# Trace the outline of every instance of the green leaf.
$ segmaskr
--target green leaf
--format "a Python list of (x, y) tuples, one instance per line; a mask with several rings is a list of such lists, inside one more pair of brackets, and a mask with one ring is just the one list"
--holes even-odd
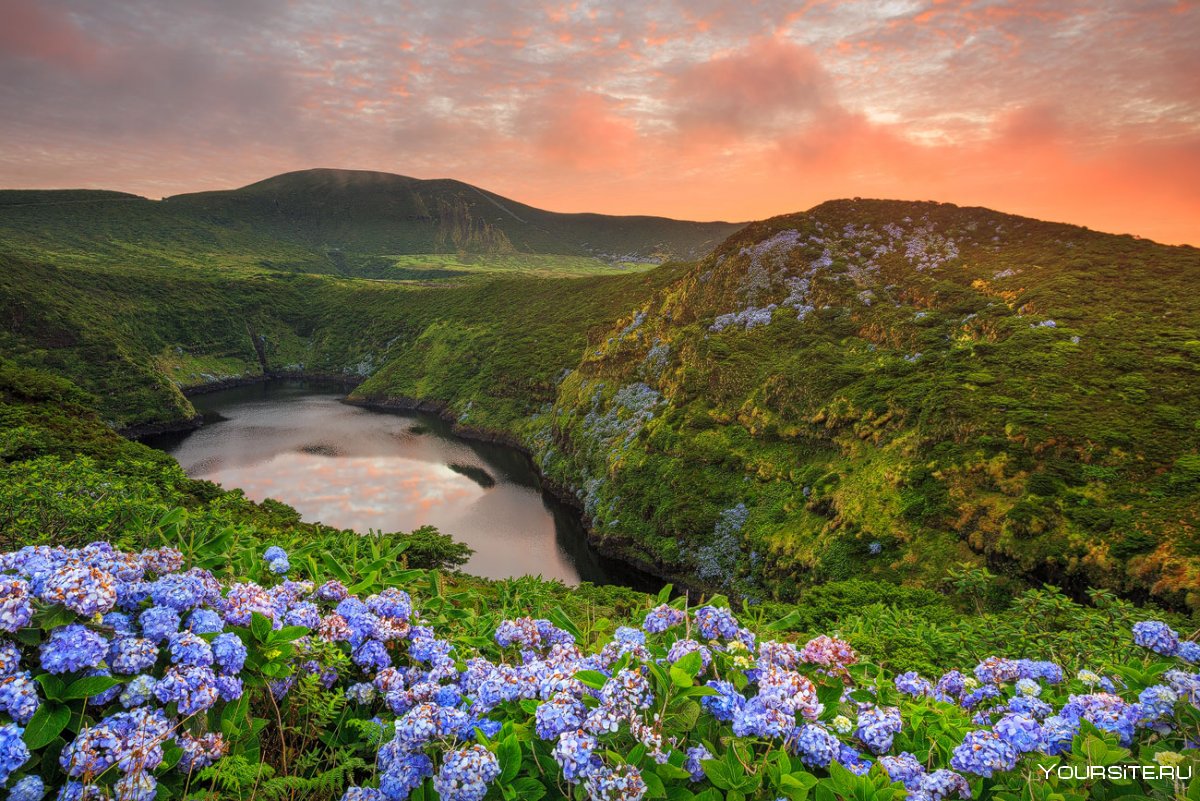
[(608, 682), (608, 677), (598, 671), (584, 670), (576, 673), (573, 677), (586, 686), (595, 689), (601, 689)]
[(580, 630), (574, 622), (560, 605), (555, 607), (549, 614), (548, 618), (553, 624), (569, 633), (575, 638), (577, 642), (584, 639)]
[(516, 791), (517, 797), (523, 801), (537, 801), (547, 794), (547, 788), (539, 781), (532, 777), (525, 776), (515, 779), (510, 786)]
[(291, 642), (311, 632), (307, 627), (301, 626), (285, 626), (269, 635), (271, 642)]
[(520, 770), (522, 755), (520, 743), (515, 735), (509, 735), (500, 742), (497, 752), (501, 767), (501, 773), (499, 779), (501, 783), (509, 783), (516, 777)]
[(670, 678), (673, 685), (679, 688), (690, 688), (694, 683), (693, 676), (681, 669), (676, 665), (670, 666)]
[(62, 696), (65, 690), (64, 682), (56, 676), (49, 674), (42, 674), (35, 677), (35, 680), (42, 686), (44, 696), (50, 700), (63, 700)]
[(673, 584), (668, 583), (658, 592), (656, 599), (656, 603), (660, 605), (669, 602), (673, 589)]
[(256, 640), (261, 643), (267, 642), (272, 630), (272, 623), (270, 619), (255, 610), (251, 617), (251, 630)]
[(646, 792), (645, 797), (651, 799), (662, 798), (666, 798), (667, 795), (665, 787), (661, 778), (653, 772), (642, 772), (642, 778), (646, 785)]
[(733, 781), (728, 768), (724, 762), (720, 760), (702, 760), (701, 766), (705, 774), (715, 787), (725, 790), (731, 789), (733, 785)]
[(65, 706), (48, 702), (41, 704), (25, 728), (24, 737), (25, 742), (30, 750), (36, 750), (46, 745), (55, 739), (66, 727), (71, 717), (70, 710)]
[(86, 699), (102, 693), (123, 683), (120, 679), (106, 676), (93, 676), (78, 679), (68, 686), (62, 695), (60, 700)]

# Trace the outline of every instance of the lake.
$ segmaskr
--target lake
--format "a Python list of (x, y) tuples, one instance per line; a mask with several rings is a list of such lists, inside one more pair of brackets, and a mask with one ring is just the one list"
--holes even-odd
[(304, 520), (359, 531), (408, 531), (429, 524), (476, 550), (463, 571), (490, 578), (538, 575), (572, 584), (587, 581), (599, 584), (621, 584), (653, 592), (661, 582), (616, 560), (601, 556), (589, 545), (578, 512), (543, 490), (531, 461), (524, 453), (506, 446), (470, 440), (454, 435), (449, 424), (434, 415), (368, 409), (343, 403), (340, 390), (296, 381), (272, 381), (195, 396), (192, 400), (206, 424), (193, 431), (156, 437), (145, 441), (173, 455), (191, 477), (213, 481), (227, 489), (240, 488), (254, 501), (272, 498), (296, 508)]

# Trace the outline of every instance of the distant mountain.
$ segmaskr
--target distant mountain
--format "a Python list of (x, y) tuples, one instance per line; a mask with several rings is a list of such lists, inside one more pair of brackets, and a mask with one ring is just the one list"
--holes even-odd
[(538, 209), (456, 180), (422, 180), (381, 172), (315, 169), (283, 174), (239, 189), (172, 196), (163, 202), (172, 209), (223, 227), (248, 225), (287, 241), (315, 248), (388, 255), (443, 253), (502, 254), (516, 253), (555, 254), (596, 257), (606, 261), (657, 261), (700, 258), (741, 225), (722, 222), (698, 223), (657, 217), (554, 213)]
[(1013, 580), (1102, 587), (1197, 607), (1200, 599), (1200, 251), (948, 204), (844, 200), (750, 225), (600, 337), (563, 383), (534, 447), (545, 472), (576, 491), (608, 547), (669, 572), (760, 597), (789, 597), (803, 584), (870, 574), (883, 578), (936, 583), (962, 563), (985, 566), (1002, 577), (994, 593)]

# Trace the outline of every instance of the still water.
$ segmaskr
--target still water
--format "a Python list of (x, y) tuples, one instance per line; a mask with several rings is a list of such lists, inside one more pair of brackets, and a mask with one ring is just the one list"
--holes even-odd
[(192, 399), (206, 424), (195, 431), (146, 440), (173, 455), (191, 477), (212, 480), (227, 489), (240, 488), (253, 500), (274, 499), (295, 507), (306, 521), (361, 531), (407, 531), (430, 524), (476, 550), (464, 571), (494, 579), (537, 574), (572, 584), (585, 581), (655, 590), (661, 583), (616, 561), (600, 556), (590, 547), (577, 512), (543, 491), (529, 458), (515, 449), (453, 436), (447, 423), (432, 415), (373, 410), (342, 404), (339, 390), (292, 381), (275, 381), (200, 395)]

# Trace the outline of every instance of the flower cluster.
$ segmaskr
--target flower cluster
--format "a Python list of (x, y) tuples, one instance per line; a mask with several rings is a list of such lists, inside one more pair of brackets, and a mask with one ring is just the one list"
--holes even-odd
[[(549, 620), (526, 617), (500, 622), (490, 643), (452, 644), (420, 617), (408, 593), (394, 587), (360, 599), (336, 581), (317, 585), (287, 578), (289, 559), (280, 548), (267, 549), (262, 566), (272, 587), (246, 581), (223, 587), (207, 570), (184, 570), (179, 553), (165, 548), (131, 555), (97, 542), (82, 549), (35, 547), (0, 556), (0, 631), (0, 683), (0, 780), (14, 801), (34, 801), (53, 788), (65, 799), (151, 801), (171, 773), (193, 775), (226, 757), (234, 743), (220, 732), (225, 704), (239, 700), (250, 686), (284, 707), (298, 682), (343, 693), (356, 720), (385, 733), (370, 742), (378, 751), (369, 787), (350, 787), (343, 801), (406, 801), (419, 786), (449, 801), (481, 801), (522, 754), (513, 730), (538, 741), (539, 774), (595, 801), (639, 801), (669, 773), (698, 786), (726, 769), (731, 738), (741, 738), (741, 748), (785, 751), (808, 771), (827, 772), (836, 763), (854, 774), (885, 775), (918, 801), (969, 798), (968, 776), (993, 777), (1015, 770), (1026, 755), (1061, 755), (1091, 726), (1129, 747), (1141, 736), (1162, 737), (1178, 729), (1181, 706), (1200, 704), (1200, 674), (1188, 670), (1196, 649), (1163, 623), (1151, 621), (1133, 627), (1134, 642), (1176, 663), (1152, 673), (1156, 685), (1132, 687), (1096, 672), (1081, 671), (1068, 681), (1059, 664), (990, 656), (969, 672), (949, 671), (935, 681), (910, 672), (885, 681), (842, 639), (820, 635), (801, 645), (757, 638), (725, 607), (661, 605), (647, 612), (641, 629), (620, 626), (598, 650), (586, 653), (573, 634)], [(894, 746), (912, 747), (913, 733), (903, 711), (912, 698), (960, 708), (952, 714), (973, 722), (942, 766), (921, 761)], [(61, 704), (60, 689), (84, 679), (89, 687), (80, 726), (32, 754), (23, 729), (47, 700)], [(287, 660), (252, 675), (273, 654), (286, 642)], [(676, 727), (683, 708), (690, 709), (688, 727)], [(43, 631), (29, 626), (50, 618)]]

